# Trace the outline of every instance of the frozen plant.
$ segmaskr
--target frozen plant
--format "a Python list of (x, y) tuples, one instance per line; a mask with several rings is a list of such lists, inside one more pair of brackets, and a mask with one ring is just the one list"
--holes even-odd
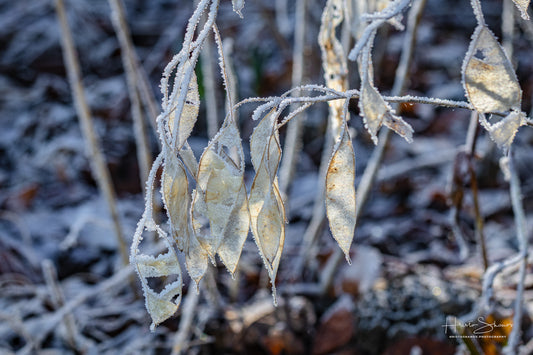
[[(533, 123), (521, 109), (522, 92), (509, 59), (485, 22), (479, 0), (470, 0), (477, 22), (462, 68), (462, 82), (469, 102), (454, 101), (430, 97), (401, 96), (415, 37), (416, 28), (425, 0), (368, 1), (360, 0), (328, 0), (324, 7), (318, 41), (320, 45), (326, 86), (306, 85), (296, 87), (277, 97), (250, 98), (234, 103), (235, 95), (216, 23), (219, 0), (201, 0), (189, 20), (181, 51), (168, 63), (161, 80), (162, 112), (156, 119), (161, 151), (151, 167), (146, 183), (146, 206), (134, 235), (130, 258), (140, 277), (148, 311), (153, 319), (152, 328), (174, 314), (178, 308), (182, 294), (182, 277), (176, 249), (184, 254), (187, 270), (197, 287), (206, 272), (210, 260), (214, 263), (217, 255), (231, 274), (235, 272), (245, 240), (251, 231), (271, 280), (274, 303), (276, 298), (275, 280), (284, 245), (286, 220), (284, 203), (277, 174), (282, 156), (279, 129), (315, 103), (327, 102), (329, 106), (328, 126), (327, 163), (322, 170), (323, 207), (318, 213), (327, 216), (332, 234), (348, 261), (357, 219), (380, 160), (388, 134), (377, 135), (383, 125), (412, 143), (414, 131), (411, 126), (394, 112), (397, 103), (420, 103), (467, 109), (476, 113), (480, 123), (501, 150), (510, 173), (511, 192), (520, 244), (520, 253), (510, 261), (488, 268), (479, 312), (487, 310), (494, 274), (514, 262), (522, 262), (522, 282), (526, 262), (527, 250), (519, 185), (512, 161), (511, 149), (513, 140), (519, 127)], [(198, 162), (187, 142), (198, 116), (200, 102), (197, 79), (194, 70), (205, 41), (212, 35), (218, 48), (219, 63), (226, 93), (228, 112), (220, 128), (208, 144)], [(403, 16), (410, 8), (413, 15), (408, 19), (406, 40), (392, 96), (382, 95), (374, 83), (372, 57), (373, 44), (378, 28), (387, 23), (403, 31)], [(348, 102), (357, 99), (364, 125), (377, 147), (374, 159), (365, 172), (356, 197), (355, 180), (355, 157), (349, 130)], [(259, 104), (251, 118), (258, 121), (250, 140), (251, 161), (255, 174), (248, 193), (243, 179), (245, 166), (243, 149), (235, 113), (243, 104)], [(157, 171), (162, 168), (161, 195), (168, 218), (168, 229), (154, 220), (152, 203)], [(142, 254), (139, 248), (145, 232), (154, 232), (166, 242), (168, 250), (157, 257)], [(348, 54), (337, 35), (337, 29), (344, 22), (356, 43)], [(360, 89), (349, 89), (347, 58), (358, 63)], [(148, 278), (177, 275), (177, 279), (158, 293), (148, 285)], [(516, 316), (509, 349), (516, 351), (520, 318)], [(526, 19), (529, 1), (513, 0)], [(243, 18), (244, 1), (233, 0), (233, 10)], [(520, 313), (521, 290), (516, 301), (516, 313)], [(290, 108), (287, 115), (281, 116), (286, 108)]]

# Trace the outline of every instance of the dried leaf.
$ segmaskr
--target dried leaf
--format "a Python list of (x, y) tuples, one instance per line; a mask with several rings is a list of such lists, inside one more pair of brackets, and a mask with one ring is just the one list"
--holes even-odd
[[(343, 12), (344, 6), (342, 0), (328, 0), (322, 16), (320, 29), (318, 38), (322, 56), (322, 63), (324, 71), (324, 75), (327, 87), (342, 91), (346, 90), (348, 85), (347, 80), (347, 74), (348, 74), (346, 57), (341, 43), (336, 37), (336, 28), (343, 20), (344, 16)], [(342, 107), (342, 103), (339, 105)]]
[[(178, 121), (178, 134), (177, 147), (181, 148), (190, 135), (195, 124), (198, 116), (200, 101), (197, 79), (196, 75), (193, 70), (190, 82), (189, 83), (186, 98), (181, 115)], [(170, 132), (172, 133), (174, 128), (175, 112), (176, 105), (175, 104), (169, 115), (168, 123)], [(186, 62), (182, 69), (182, 73), (190, 69), (190, 63)], [(179, 74), (183, 78), (184, 74)]]
[(207, 251), (203, 248), (198, 239), (195, 233), (190, 233), (187, 243), (185, 251), (186, 267), (191, 278), (195, 283), (198, 290), (199, 286), (199, 282), (205, 273), (207, 269), (208, 263), (208, 255)]
[[(239, 133), (234, 122), (223, 126), (205, 150), (200, 160), (197, 177), (197, 191), (193, 200), (192, 216), (194, 231), (203, 249), (213, 258), (219, 252), (219, 248), (224, 245), (222, 260), (230, 272), (234, 272), (245, 240), (248, 232), (249, 224), (248, 207), (243, 179), (244, 170), (242, 166), (243, 155)], [(210, 233), (203, 232), (202, 228), (205, 223), (200, 220), (203, 216), (210, 224)], [(230, 156), (230, 149), (235, 149), (242, 161), (234, 161)], [(238, 249), (228, 250), (228, 246)]]
[(161, 191), (164, 203), (170, 223), (171, 234), (179, 249), (183, 250), (185, 241), (188, 239), (189, 230), (188, 225), (188, 216), (190, 199), (188, 189), (188, 179), (184, 168), (180, 160), (172, 153), (166, 155), (165, 163), (162, 175), (162, 186)]
[(411, 143), (413, 131), (412, 127), (401, 118), (401, 117), (394, 115), (392, 109), (375, 88), (371, 85), (370, 81), (365, 80), (362, 85), (359, 103), (359, 107), (362, 114), (365, 127), (369, 132), (374, 143), (377, 144), (377, 134), (379, 129), (383, 124), (393, 130), (401, 136), (408, 142)]
[(520, 127), (527, 124), (525, 114), (521, 112), (512, 111), (511, 113), (500, 121), (492, 125), (485, 121), (483, 117), (480, 117), (480, 120), (482, 120), (483, 126), (489, 130), (489, 134), (492, 139), (498, 146), (501, 150), (502, 149), (506, 154), (509, 149), (519, 128)]
[(276, 175), (281, 154), (277, 130), (275, 128), (275, 117), (270, 113), (265, 116), (254, 130), (250, 142), (252, 161), (256, 174), (250, 192), (249, 202), (251, 230), (272, 282), (273, 289), (275, 293), (274, 283), (284, 243), (285, 233), (285, 211), (279, 191), (278, 181)]
[(517, 80), (516, 75), (508, 58), (492, 33), (485, 25), (479, 25), (475, 31), (463, 64), (463, 83), (468, 98), (470, 102), (478, 112), (482, 113), (497, 112), (506, 112), (511, 109), (520, 110), (522, 92)]
[(520, 11), (521, 13), (521, 17), (525, 20), (529, 20), (529, 16), (527, 13), (528, 8), (530, 1), (531, 0), (513, 0), (513, 1)]
[(356, 201), (354, 181), (355, 181), (355, 157), (351, 140), (346, 125), (343, 128), (341, 137), (334, 150), (334, 153), (329, 164), (326, 177), (326, 211), (331, 231), (335, 239), (345, 254), (347, 260), (350, 260), (349, 253), (350, 247), (353, 239), (356, 221)]
[(237, 194), (233, 209), (231, 213), (228, 221), (224, 230), (224, 236), (221, 244), (218, 250), (218, 254), (224, 264), (230, 273), (234, 274), (250, 227), (250, 220), (248, 208), (248, 203), (245, 184), (243, 181)]
[[(159, 255), (157, 258), (147, 255), (136, 255), (133, 259), (140, 277), (145, 298), (145, 305), (152, 319), (151, 331), (153, 331), (157, 325), (172, 316), (177, 310), (181, 300), (182, 282), (181, 269), (176, 255), (170, 247), (168, 253)], [(147, 280), (148, 277), (166, 277), (171, 275), (178, 275), (177, 280), (167, 285), (164, 290), (158, 293), (149, 287)], [(175, 301), (171, 300), (176, 297)]]
[(245, 1), (243, 0), (232, 0), (233, 11), (237, 13), (241, 19), (243, 17), (241, 10), (244, 8)]

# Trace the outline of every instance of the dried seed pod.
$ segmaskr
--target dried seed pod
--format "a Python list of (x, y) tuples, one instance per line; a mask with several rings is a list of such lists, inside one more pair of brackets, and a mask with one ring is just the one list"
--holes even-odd
[[(133, 260), (136, 266), (142, 285), (146, 307), (152, 319), (151, 331), (153, 331), (157, 325), (172, 316), (177, 310), (181, 301), (182, 289), (182, 282), (181, 269), (176, 255), (170, 246), (168, 252), (155, 258), (152, 256), (140, 254), (135, 256)], [(147, 278), (152, 277), (167, 277), (172, 275), (177, 275), (177, 280), (169, 284), (159, 294), (150, 288), (148, 284)], [(176, 300), (172, 301), (173, 297)]]
[[(191, 79), (188, 85), (186, 98), (181, 115), (178, 120), (178, 131), (177, 148), (180, 149), (183, 145), (190, 135), (195, 124), (199, 113), (200, 100), (197, 79), (193, 69)], [(173, 106), (168, 119), (169, 131), (171, 132), (171, 136), (174, 131), (175, 113), (176, 106)], [(182, 77), (184, 77), (183, 73), (190, 69), (190, 63), (187, 61), (183, 67), (181, 73), (175, 74)]]
[(186, 173), (182, 163), (172, 152), (166, 155), (162, 176), (161, 187), (161, 192), (166, 211), (169, 218), (171, 234), (179, 249), (183, 251), (185, 243), (189, 236), (188, 216), (189, 210), (190, 200), (188, 188), (188, 181)]
[(522, 92), (519, 85), (514, 71), (510, 62), (499, 43), (489, 29), (484, 25), (479, 25), (474, 32), (469, 48), (464, 60), (462, 69), (463, 83), (467, 96), (470, 102), (479, 113), (499, 112), (506, 112), (512, 109), (520, 110)]
[(349, 251), (353, 239), (356, 221), (356, 193), (354, 184), (355, 178), (355, 157), (352, 144), (346, 124), (342, 128), (341, 135), (334, 149), (334, 152), (329, 164), (326, 177), (326, 211), (329, 222), (331, 232), (344, 253), (348, 262), (350, 262)]
[[(243, 155), (240, 136), (235, 123), (230, 121), (227, 125), (223, 126), (205, 150), (200, 160), (197, 176), (197, 192), (193, 201), (192, 215), (194, 231), (202, 247), (213, 259), (219, 251), (220, 247), (224, 244), (222, 260), (230, 272), (234, 273), (243, 245), (248, 233), (249, 225), (248, 207), (243, 179), (244, 167), (242, 163)], [(210, 227), (210, 233), (202, 230), (203, 223), (198, 221), (203, 217), (208, 220)], [(235, 159), (230, 156), (232, 151), (238, 155)], [(230, 245), (233, 250), (227, 250)]]
[(251, 230), (272, 282), (273, 291), (275, 296), (275, 279), (285, 239), (285, 211), (279, 191), (278, 181), (276, 175), (280, 160), (281, 152), (277, 130), (275, 128), (275, 116), (270, 112), (260, 122), (254, 130), (250, 142), (252, 163), (256, 172), (250, 192), (249, 203)]

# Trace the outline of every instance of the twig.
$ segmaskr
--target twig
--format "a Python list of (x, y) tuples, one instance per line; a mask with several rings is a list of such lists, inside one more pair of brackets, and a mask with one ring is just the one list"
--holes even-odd
[(194, 290), (191, 287), (184, 301), (182, 308), (183, 311), (181, 315), (178, 331), (175, 336), (174, 339), (172, 351), (172, 355), (177, 355), (183, 353), (187, 348), (187, 340), (190, 333), (190, 329), (198, 303), (199, 297), (199, 293)]
[[(59, 308), (64, 305), (64, 295), (57, 279), (57, 271), (53, 264), (49, 259), (45, 259), (41, 264), (45, 280), (55, 308)], [(75, 319), (72, 313), (70, 313), (65, 315), (63, 320), (66, 333), (66, 339), (72, 348), (82, 352), (87, 349), (79, 349), (79, 331), (76, 324)]]
[[(205, 98), (206, 112), (207, 128), (208, 138), (214, 137), (218, 130), (218, 109), (215, 85), (214, 63), (213, 62), (215, 57), (213, 54), (213, 40), (207, 36), (204, 42), (203, 49), (200, 54), (201, 62), (201, 66), (203, 77), (204, 92)], [(200, 26), (204, 26), (202, 22)]]
[[(301, 115), (288, 124), (283, 152), (284, 152), (279, 171), (280, 187), (281, 195), (287, 200), (291, 182), (293, 178), (297, 160), (301, 149), (302, 130), (303, 124), (306, 119), (306, 115)], [(295, 23), (292, 74), (292, 87), (296, 87), (302, 85), (303, 78), (304, 54), (306, 27), (306, 13), (308, 0), (296, 0)], [(293, 96), (299, 95), (299, 91), (294, 91)], [(296, 107), (292, 106), (290, 111), (295, 111)]]
[(140, 95), (139, 90), (140, 85), (136, 61), (136, 56), (126, 18), (124, 6), (122, 0), (108, 0), (112, 11), (112, 23), (118, 38), (121, 49), (121, 57), (125, 72), (131, 106), (137, 155), (139, 166), (141, 185), (144, 190), (144, 183), (148, 177), (149, 168), (152, 162), (150, 150), (148, 144), (148, 136), (145, 123), (143, 119)]
[(73, 92), (74, 96), (75, 105), (84, 138), (86, 143), (94, 177), (107, 202), (113, 223), (116, 238), (123, 265), (129, 264), (128, 249), (124, 240), (118, 212), (116, 204), (116, 199), (109, 172), (106, 163), (93, 127), (91, 115), (88, 105), (85, 98), (84, 89), (82, 85), (79, 61), (75, 50), (70, 28), (67, 21), (63, 0), (56, 0), (56, 12), (61, 28), (61, 39), (64, 59), (70, 86)]
[(527, 263), (528, 249), (528, 239), (526, 235), (526, 220), (522, 202), (522, 197), (519, 177), (515, 165), (512, 149), (510, 149), (509, 156), (510, 188), (510, 192), (516, 228), (517, 237), (519, 244), (519, 253), (521, 260), (515, 303), (514, 307), (513, 326), (508, 343), (504, 350), (505, 354), (516, 354), (520, 343), (521, 325), (524, 286)]
[(69, 301), (63, 306), (50, 315), (46, 315), (41, 318), (47, 319), (46, 320), (41, 328), (37, 339), (39, 343), (48, 336), (49, 333), (62, 321), (64, 317), (72, 313), (74, 309), (75, 309), (88, 300), (101, 294), (115, 287), (123, 287), (126, 280), (130, 279), (133, 275), (133, 266), (128, 265), (116, 273), (111, 277), (95, 286), (87, 290), (86, 289), (73, 299)]
[(349, 54), (348, 57), (350, 60), (355, 61), (363, 48), (369, 41), (375, 31), (389, 19), (401, 13), (409, 4), (412, 0), (400, 0), (391, 2), (389, 6), (379, 13), (378, 14), (368, 15), (368, 19), (373, 21), (365, 28), (363, 33), (354, 47)]
[(474, 166), (477, 132), (479, 128), (477, 112), (472, 112), (469, 128), (467, 133), (466, 152), (468, 159), (468, 169), (470, 177), (470, 182), (472, 194), (475, 219), (475, 231), (481, 252), (484, 268), (485, 271), (489, 266), (489, 261), (487, 251), (485, 234), (484, 233), (484, 222), (479, 203), (478, 187), (476, 174)]
[(478, 25), (485, 25), (484, 15), (483, 14), (481, 4), (479, 0), (471, 0), (471, 5), (475, 16), (478, 23)]
[(503, 37), (502, 42), (503, 47), (506, 53), (509, 58), (513, 58), (513, 41), (515, 34), (515, 4), (510, 1), (504, 1), (502, 5), (503, 6), (502, 13), (502, 22), (501, 26), (502, 32)]

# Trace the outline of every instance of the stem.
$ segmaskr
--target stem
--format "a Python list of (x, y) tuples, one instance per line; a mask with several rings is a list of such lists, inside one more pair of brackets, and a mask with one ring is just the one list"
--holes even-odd
[(485, 22), (482, 10), (481, 4), (479, 0), (471, 0), (471, 4), (474, 14), (479, 25), (485, 26)]
[(205, 99), (206, 110), (207, 128), (208, 138), (210, 139), (215, 136), (218, 130), (218, 109), (215, 85), (214, 65), (213, 61), (215, 57), (213, 54), (213, 42), (210, 36), (205, 38), (203, 49), (200, 54), (201, 62), (201, 68), (203, 76), (203, 80)]
[[(306, 115), (301, 115), (288, 124), (284, 147), (283, 151), (284, 153), (279, 172), (280, 186), (280, 192), (287, 202), (289, 188), (293, 178), (297, 160), (302, 147), (302, 130), (303, 124), (306, 119)], [(296, 4), (295, 17), (294, 47), (293, 52), (292, 81), (292, 87), (296, 87), (302, 85), (303, 77), (304, 54), (306, 27), (306, 10), (308, 0), (297, 0)], [(293, 91), (293, 97), (299, 95), (300, 91)], [(296, 108), (293, 104), (290, 110), (295, 112)]]
[(63, 55), (66, 67), (69, 83), (74, 95), (75, 106), (90, 159), (93, 175), (101, 192), (103, 193), (106, 200), (113, 223), (116, 238), (123, 265), (128, 265), (129, 261), (128, 253), (126, 244), (123, 238), (122, 228), (120, 224), (119, 215), (117, 210), (115, 193), (112, 184), (110, 174), (93, 126), (90, 110), (87, 104), (81, 79), (81, 72), (78, 58), (73, 41), (70, 28), (67, 21), (63, 0), (55, 0), (57, 17), (61, 27), (61, 39)]
[(474, 161), (476, 140), (478, 128), (478, 116), (477, 112), (472, 112), (469, 128), (467, 134), (466, 153), (468, 157), (468, 167), (474, 207), (475, 221), (476, 226), (475, 230), (476, 236), (480, 247), (485, 271), (489, 268), (489, 262), (487, 253), (486, 240), (484, 233), (484, 223), (480, 208), (476, 173), (474, 167)]
[(526, 235), (526, 220), (522, 202), (522, 196), (519, 177), (515, 165), (512, 149), (510, 149), (509, 156), (510, 188), (511, 199), (515, 221), (517, 237), (519, 244), (519, 253), (521, 260), (519, 275), (519, 279), (517, 287), (517, 293), (514, 307), (513, 326), (508, 343), (503, 351), (508, 354), (516, 354), (520, 340), (522, 311), (524, 287), (527, 264), (528, 248), (528, 239)]
[(125, 70), (134, 128), (134, 133), (136, 144), (137, 158), (139, 166), (141, 185), (144, 191), (144, 183), (147, 179), (149, 170), (152, 163), (151, 154), (148, 145), (148, 136), (145, 123), (143, 119), (141, 103), (139, 92), (139, 77), (137, 74), (136, 56), (130, 33), (126, 19), (124, 5), (121, 0), (108, 0), (112, 11), (112, 22), (120, 44), (122, 61)]

